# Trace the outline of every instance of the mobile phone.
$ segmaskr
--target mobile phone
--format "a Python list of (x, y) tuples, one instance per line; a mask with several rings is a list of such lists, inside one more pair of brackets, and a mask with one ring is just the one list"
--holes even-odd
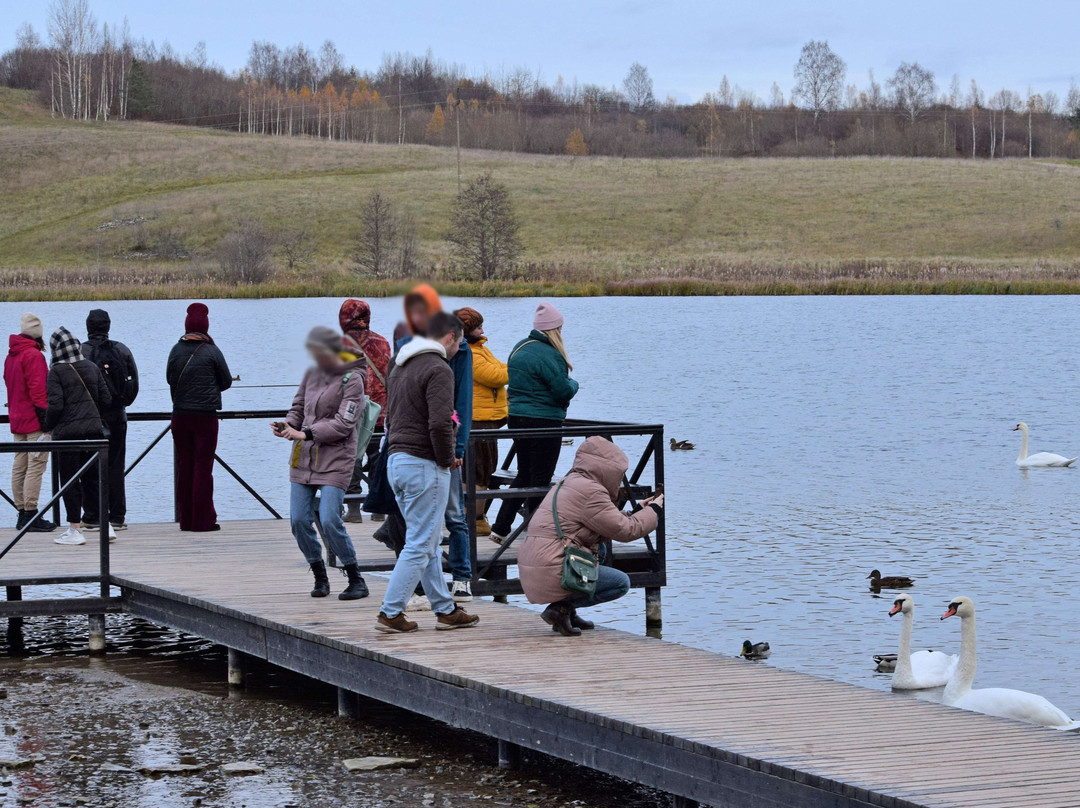
[(275, 421), (277, 422), (272, 422), (272, 426), (277, 433), (283, 432), (286, 427), (286, 423), (282, 421)]
[(653, 493), (653, 497), (660, 495), (664, 493), (664, 484), (661, 483), (657, 485)]

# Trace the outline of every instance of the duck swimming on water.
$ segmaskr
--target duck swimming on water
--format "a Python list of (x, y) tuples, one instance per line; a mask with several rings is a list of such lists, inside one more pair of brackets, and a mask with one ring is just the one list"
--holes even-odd
[(870, 588), (874, 590), (885, 588), (895, 589), (896, 588), (907, 588), (913, 586), (915, 580), (906, 576), (882, 576), (879, 570), (875, 569), (867, 576), (867, 580), (870, 580)]
[(753, 643), (749, 640), (745, 640), (743, 644), (740, 656), (749, 660), (759, 660), (768, 659), (771, 653), (769, 643), (765, 642)]
[(681, 450), (685, 451), (692, 450), (696, 448), (695, 444), (685, 440), (677, 441), (673, 437), (670, 440), (670, 447), (672, 451), (677, 451)]

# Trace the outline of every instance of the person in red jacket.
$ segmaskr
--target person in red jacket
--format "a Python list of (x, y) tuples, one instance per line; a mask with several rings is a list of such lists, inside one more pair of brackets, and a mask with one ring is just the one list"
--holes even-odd
[[(26, 313), (21, 317), (19, 333), (9, 336), (9, 353), (4, 364), (4, 378), (7, 389), (10, 427), (15, 441), (36, 442), (44, 437), (43, 419), (47, 407), (46, 384), (48, 369), (44, 355), (43, 328), (40, 318), (32, 313)], [(17, 530), (29, 524), (28, 532), (50, 532), (56, 529), (56, 524), (42, 517), (33, 518), (37, 511), (42, 479), (48, 463), (48, 452), (15, 453), (12, 474), (12, 494), (18, 513)]]

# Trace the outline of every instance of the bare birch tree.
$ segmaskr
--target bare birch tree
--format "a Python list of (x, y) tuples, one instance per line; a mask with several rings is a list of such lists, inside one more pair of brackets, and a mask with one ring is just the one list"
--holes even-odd
[(833, 110), (839, 106), (846, 73), (846, 66), (843, 60), (831, 50), (827, 41), (818, 41), (812, 40), (803, 46), (800, 57), (794, 69), (796, 84), (793, 92), (796, 97), (801, 98), (811, 110), (816, 124), (821, 113)]
[(911, 123), (915, 122), (921, 113), (933, 105), (936, 88), (933, 72), (916, 63), (902, 62), (888, 83), (894, 94), (897, 109), (907, 117)]

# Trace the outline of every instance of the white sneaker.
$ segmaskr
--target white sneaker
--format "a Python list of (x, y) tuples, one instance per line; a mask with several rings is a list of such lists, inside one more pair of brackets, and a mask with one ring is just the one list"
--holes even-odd
[(504, 544), (507, 540), (508, 536), (503, 536), (492, 531), (489, 535), (489, 540), (499, 545)]
[(470, 602), (474, 599), (471, 590), (471, 583), (468, 581), (452, 581), (451, 593), (455, 603), (461, 603)]
[(79, 530), (70, 527), (53, 541), (61, 545), (85, 545), (86, 539)]
[(426, 596), (414, 594), (407, 603), (406, 611), (431, 611), (432, 607), (430, 601)]
[(111, 543), (117, 540), (117, 534), (115, 528), (110, 524), (108, 528), (108, 538)]

